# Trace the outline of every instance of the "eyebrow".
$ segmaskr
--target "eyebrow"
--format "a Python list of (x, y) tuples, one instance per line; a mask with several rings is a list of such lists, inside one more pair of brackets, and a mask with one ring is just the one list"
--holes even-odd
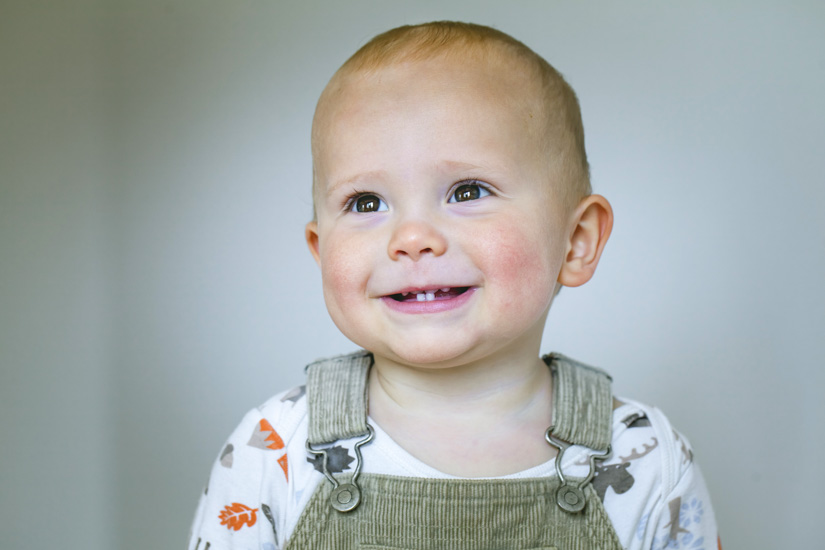
[[(389, 178), (389, 173), (384, 170), (370, 170), (339, 179), (330, 183), (326, 192), (329, 195), (333, 194), (338, 188), (346, 186), (356, 187), (367, 186), (372, 182)], [(449, 160), (443, 160), (434, 163), (434, 169), (439, 172), (444, 173), (467, 172), (475, 172), (498, 173), (499, 168), (491, 166), (483, 166), (476, 164), (466, 162)]]
[(455, 174), (464, 174), (469, 178), (474, 178), (476, 177), (484, 179), (491, 183), (500, 178), (503, 173), (506, 173), (507, 168), (499, 165), (491, 164), (476, 164), (458, 161), (445, 160), (440, 162), (436, 166), (437, 170), (444, 173)]
[(445, 160), (437, 164), (436, 167), (439, 171), (444, 172), (469, 171), (490, 169), (475, 164), (457, 161)]
[(363, 172), (334, 181), (327, 187), (327, 194), (333, 194), (339, 187), (346, 186), (360, 186), (369, 182), (381, 179), (387, 179), (388, 173), (383, 170), (375, 170), (371, 171)]

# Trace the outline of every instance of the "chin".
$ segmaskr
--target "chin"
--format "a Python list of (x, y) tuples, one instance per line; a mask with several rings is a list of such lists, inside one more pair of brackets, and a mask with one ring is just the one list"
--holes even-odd
[(469, 351), (473, 350), (473, 346), (461, 346), (455, 345), (447, 346), (443, 345), (424, 345), (394, 346), (385, 353), (379, 351), (373, 352), (395, 362), (411, 366), (418, 366), (426, 368), (448, 368), (465, 363)]

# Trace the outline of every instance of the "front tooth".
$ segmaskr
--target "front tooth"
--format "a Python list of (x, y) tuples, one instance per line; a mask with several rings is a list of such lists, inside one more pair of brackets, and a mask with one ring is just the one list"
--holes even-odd
[(410, 292), (402, 292), (402, 297), (406, 297), (409, 293)]
[(447, 292), (449, 291), (449, 287), (445, 287), (445, 288), (440, 289), (441, 291), (446, 293)]
[(417, 293), (416, 295), (416, 299), (418, 302), (425, 301), (426, 299), (426, 295), (423, 293)]
[(434, 292), (428, 291), (426, 293), (426, 300), (429, 301), (433, 301), (435, 298)]

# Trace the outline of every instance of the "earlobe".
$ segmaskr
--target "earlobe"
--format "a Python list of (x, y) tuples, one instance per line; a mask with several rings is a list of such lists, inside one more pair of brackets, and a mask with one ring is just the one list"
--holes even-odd
[(572, 218), (572, 229), (568, 240), (565, 259), (559, 275), (558, 282), (565, 286), (573, 287), (582, 285), (591, 279), (599, 262), (603, 250), (612, 230), (613, 220), (613, 211), (608, 201), (600, 195), (589, 195), (579, 204)]
[(310, 221), (305, 228), (305, 236), (308, 247), (317, 264), (320, 266), (320, 262), (319, 239), (317, 223), (316, 221)]

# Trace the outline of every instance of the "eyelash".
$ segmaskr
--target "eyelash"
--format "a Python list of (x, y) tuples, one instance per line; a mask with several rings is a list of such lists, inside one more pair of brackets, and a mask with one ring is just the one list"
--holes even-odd
[(380, 201), (386, 203), (380, 196), (375, 193), (367, 191), (360, 191), (356, 190), (350, 195), (346, 199), (343, 206), (342, 211), (345, 212), (352, 212), (357, 213), (354, 208), (358, 201), (361, 197), (370, 196), (374, 196)]
[[(483, 192), (487, 192), (487, 195), (483, 195), (474, 200), (478, 200), (486, 196), (493, 195), (495, 194), (490, 186), (478, 180), (472, 179), (458, 181), (451, 189), (448, 195), (448, 202), (451, 202), (454, 197), (456, 192), (462, 187), (467, 186), (476, 186)], [(473, 202), (471, 201), (454, 201), (457, 202)]]
[[(458, 181), (450, 190), (447, 196), (447, 202), (451, 202), (454, 197), (457, 190), (464, 186), (477, 186), (483, 192), (488, 194), (473, 200), (478, 200), (484, 196), (495, 195), (490, 186), (478, 180), (472, 179)], [(375, 193), (367, 191), (356, 191), (346, 198), (342, 210), (345, 212), (355, 212), (354, 208), (357, 202), (361, 197), (370, 196), (374, 196), (380, 201), (386, 203)], [(454, 201), (457, 202), (472, 202), (470, 201)]]

